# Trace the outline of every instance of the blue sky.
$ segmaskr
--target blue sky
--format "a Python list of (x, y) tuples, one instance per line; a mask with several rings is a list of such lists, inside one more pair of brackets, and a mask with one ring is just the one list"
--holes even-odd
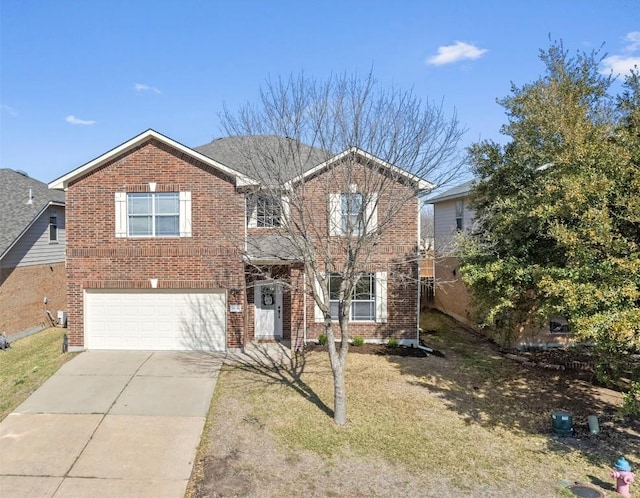
[(455, 108), (462, 124), (468, 129), (463, 146), (485, 138), (504, 141), (498, 130), (507, 118), (495, 99), (508, 95), (512, 81), (518, 86), (536, 79), (544, 70), (537, 54), (553, 39), (561, 39), (569, 51), (598, 49), (604, 42), (610, 68), (619, 73), (640, 62), (640, 3), (635, 0), (475, 1), (400, 1), (281, 1), (55, 0), (1, 0), (0, 9), (0, 167), (24, 170), (31, 176), (48, 183), (150, 127), (186, 145), (195, 147), (222, 135), (218, 115), (224, 104), (232, 108), (257, 98), (259, 88), (268, 77), (300, 72), (321, 79), (333, 72), (373, 71), (380, 83), (413, 90), (420, 98), (441, 102), (450, 112)]

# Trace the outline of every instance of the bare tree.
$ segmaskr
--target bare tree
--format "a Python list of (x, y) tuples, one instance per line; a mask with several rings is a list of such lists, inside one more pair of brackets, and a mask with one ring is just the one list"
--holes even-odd
[(421, 246), (421, 250), (424, 255), (431, 253), (434, 249), (434, 213), (432, 204), (427, 204), (421, 209), (420, 216), (420, 226)]
[[(236, 139), (236, 153), (242, 154), (244, 163), (250, 165), (250, 177), (259, 184), (246, 186), (254, 190), (255, 203), (274, 198), (272, 207), (261, 205), (261, 216), (281, 218), (269, 220), (274, 230), (266, 237), (246, 237), (246, 253), (260, 254), (261, 259), (289, 259), (302, 265), (308, 280), (304, 291), (312, 298), (323, 319), (334, 383), (334, 421), (341, 426), (347, 422), (345, 370), (350, 337), (349, 320), (354, 292), (361, 276), (375, 262), (377, 245), (402, 212), (411, 208), (416, 220), (420, 195), (455, 178), (462, 165), (457, 146), (463, 132), (455, 116), (446, 117), (442, 106), (423, 102), (410, 91), (402, 91), (396, 88), (382, 89), (373, 76), (331, 76), (327, 81), (319, 81), (302, 75), (267, 81), (261, 91), (258, 105), (248, 104), (235, 113), (226, 108), (221, 116), (224, 130)], [(348, 215), (337, 220), (336, 210)], [(418, 257), (417, 239), (412, 256)], [(347, 194), (335, 198), (335, 191)]]

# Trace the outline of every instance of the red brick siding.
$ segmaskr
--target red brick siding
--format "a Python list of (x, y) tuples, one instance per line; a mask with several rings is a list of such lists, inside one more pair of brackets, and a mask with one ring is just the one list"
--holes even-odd
[[(437, 258), (435, 263), (436, 285), (434, 296), (434, 307), (469, 327), (490, 337), (494, 337), (495, 331), (490, 327), (478, 328), (479, 313), (474, 309), (470, 293), (461, 278), (459, 270), (460, 261), (454, 257)], [(571, 334), (550, 333), (548, 323), (544, 323), (541, 327), (521, 328), (515, 336), (513, 345), (524, 344), (530, 345), (535, 344), (554, 343), (567, 344), (572, 342), (573, 338)]]
[[(69, 185), (67, 196), (67, 253), (70, 345), (83, 346), (83, 290), (90, 288), (150, 288), (149, 278), (157, 278), (159, 288), (186, 289), (192, 288), (239, 289), (240, 293), (228, 292), (229, 304), (242, 304), (242, 313), (227, 313), (227, 346), (238, 347), (255, 337), (253, 295), (250, 277), (246, 277), (241, 255), (245, 230), (245, 194), (238, 193), (229, 178), (201, 163), (152, 139)], [(417, 245), (418, 199), (411, 199), (398, 214), (392, 225), (387, 226), (366, 267), (369, 272), (385, 271), (388, 275), (388, 323), (352, 323), (350, 333), (384, 340), (390, 336), (412, 340), (416, 339), (417, 315)], [(192, 238), (140, 239), (115, 238), (114, 193), (148, 191), (148, 182), (156, 182), (156, 191), (190, 191), (192, 195)], [(339, 193), (344, 183), (334, 168), (329, 176), (320, 175), (305, 184), (306, 211), (312, 213), (318, 247), (326, 243), (328, 193)], [(291, 290), (285, 290), (283, 297), (283, 336), (298, 344), (304, 333), (304, 314), (303, 272), (300, 265), (279, 269), (290, 281)], [(307, 295), (306, 304), (307, 337), (314, 338), (322, 331), (322, 324), (314, 323), (314, 300)], [(395, 189), (379, 197), (379, 220), (389, 204), (405, 187), (397, 183)], [(332, 241), (332, 258), (339, 263), (342, 257), (339, 237)], [(364, 184), (364, 175), (372, 172), (362, 168), (351, 182)]]
[[(418, 289), (417, 241), (418, 227), (418, 199), (414, 196), (405, 203), (390, 224), (383, 226), (383, 233), (377, 245), (372, 249), (370, 258), (364, 269), (368, 272), (387, 272), (387, 323), (366, 323), (350, 322), (350, 335), (360, 335), (367, 339), (384, 340), (391, 336), (401, 339), (415, 340), (417, 335)], [(378, 182), (371, 178), (372, 170), (363, 166), (357, 166), (349, 170), (350, 180), (346, 180), (340, 166), (336, 166), (327, 176), (321, 174), (304, 185), (307, 202), (307, 215), (313, 214), (313, 226), (317, 228), (316, 234), (327, 234), (327, 212), (328, 194), (333, 193), (344, 193), (345, 185), (353, 183), (362, 188), (365, 184), (374, 185)], [(411, 196), (406, 186), (396, 182), (390, 189), (388, 182), (378, 199), (378, 222), (381, 227), (387, 214), (397, 200)], [(307, 299), (307, 338), (315, 338), (324, 331), (323, 324), (314, 322), (314, 303), (310, 295)], [(339, 265), (344, 261), (345, 255), (340, 243), (341, 237), (332, 237), (330, 251), (332, 259)], [(302, 320), (299, 315), (303, 305), (298, 303), (293, 306), (292, 324), (301, 324)], [(323, 240), (315, 240), (316, 247), (322, 247)], [(309, 278), (306, 285), (313, 285)], [(291, 213), (295, 217), (295, 208)]]
[(435, 268), (435, 278), (434, 307), (468, 326), (477, 328), (477, 317), (475, 312), (471, 303), (470, 295), (461, 277), (459, 270), (460, 261), (454, 257), (440, 257), (436, 259)]
[[(67, 192), (67, 254), (70, 346), (83, 346), (83, 290), (89, 288), (150, 288), (149, 278), (158, 278), (158, 287), (173, 289), (205, 288), (218, 289), (244, 288), (244, 270), (238, 249), (244, 230), (244, 194), (237, 193), (230, 179), (207, 166), (152, 139), (71, 184)], [(157, 183), (156, 191), (190, 191), (192, 199), (192, 237), (131, 239), (115, 237), (115, 215), (114, 196), (116, 192), (147, 191), (149, 182)], [(227, 313), (227, 347), (241, 347), (245, 313), (238, 313)], [(237, 296), (229, 295), (229, 303), (242, 304), (242, 292)]]
[(36, 326), (49, 326), (50, 323), (46, 316), (45, 311), (44, 296), (48, 298), (47, 308), (57, 320), (57, 310), (67, 310), (66, 279), (64, 263), (26, 266), (0, 269), (0, 331), (5, 332), (8, 336)]

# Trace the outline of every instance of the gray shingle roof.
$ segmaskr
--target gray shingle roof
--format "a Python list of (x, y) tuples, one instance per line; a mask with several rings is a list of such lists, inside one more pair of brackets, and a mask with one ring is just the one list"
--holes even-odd
[(436, 194), (428, 197), (423, 200), (427, 203), (432, 203), (444, 201), (467, 196), (470, 192), (472, 186), (477, 180), (473, 179), (462, 184), (456, 186), (441, 193)]
[(249, 236), (247, 243), (247, 255), (250, 260), (270, 260), (293, 261), (300, 260), (300, 252), (289, 236), (275, 234), (273, 235), (265, 235)]
[(334, 155), (318, 148), (312, 147), (290, 138), (266, 135), (256, 136), (234, 136), (217, 139), (207, 144), (192, 148), (196, 151), (260, 182), (269, 185), (281, 185), (325, 161)]
[[(2, 168), (0, 172), (0, 256), (4, 255), (6, 251), (16, 240), (42, 210), (52, 201), (64, 204), (65, 196), (64, 192), (51, 190), (44, 183), (10, 169)], [(28, 204), (30, 187), (31, 188), (33, 204)]]

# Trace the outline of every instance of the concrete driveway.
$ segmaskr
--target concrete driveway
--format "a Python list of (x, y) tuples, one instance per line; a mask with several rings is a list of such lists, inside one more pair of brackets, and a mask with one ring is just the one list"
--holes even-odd
[(13, 497), (97, 498), (122, 496), (131, 497), (177, 498), (184, 496), (223, 356), (198, 353), (163, 352), (91, 351), (82, 353), (66, 364), (0, 424), (0, 496)]

